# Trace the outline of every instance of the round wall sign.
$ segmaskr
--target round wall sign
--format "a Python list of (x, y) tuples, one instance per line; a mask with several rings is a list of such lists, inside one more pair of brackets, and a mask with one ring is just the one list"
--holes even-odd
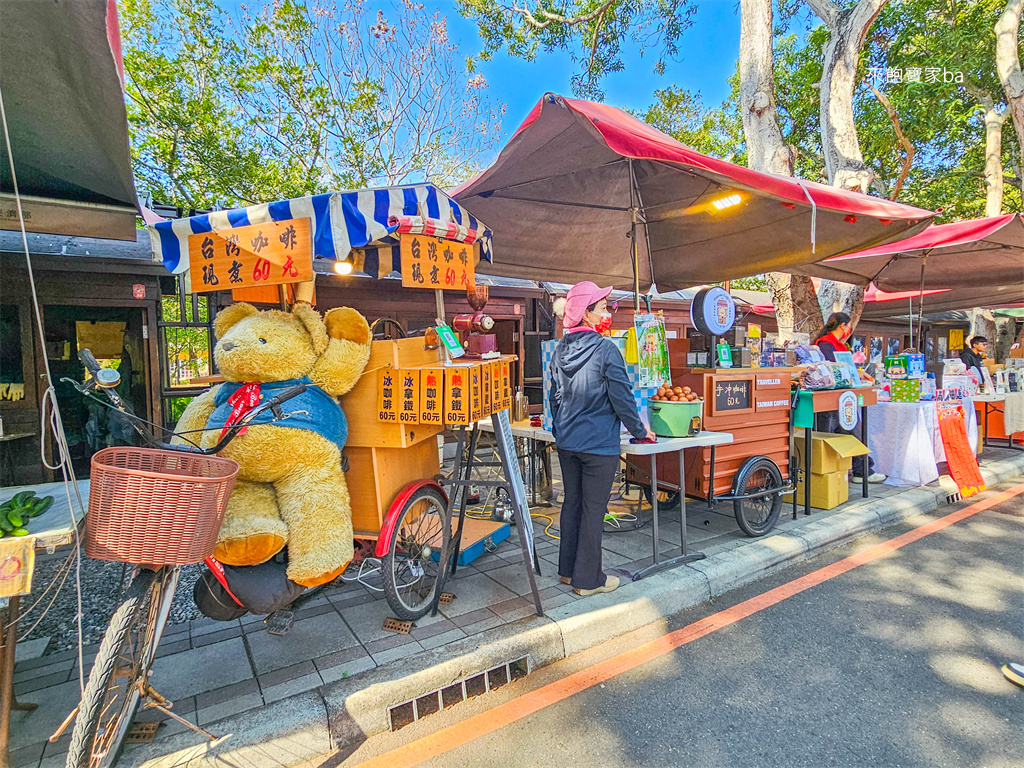
[(735, 322), (735, 303), (727, 291), (718, 286), (703, 289), (696, 294), (691, 304), (691, 322), (703, 335), (720, 336), (731, 330)]
[(839, 423), (842, 429), (852, 431), (858, 423), (859, 419), (859, 410), (856, 392), (848, 391), (840, 395), (838, 407)]

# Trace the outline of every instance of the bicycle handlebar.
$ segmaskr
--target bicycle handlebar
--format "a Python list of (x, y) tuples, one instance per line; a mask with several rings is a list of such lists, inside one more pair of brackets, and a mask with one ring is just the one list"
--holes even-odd
[[(282, 404), (304, 393), (307, 388), (307, 384), (298, 384), (282, 392), (246, 414), (237, 422), (226, 428), (223, 436), (215, 446), (207, 449), (191, 444), (172, 444), (156, 438), (148, 428), (147, 423), (135, 414), (130, 404), (121, 399), (115, 390), (107, 387), (101, 387), (113, 407), (126, 415), (147, 444), (166, 450), (170, 450), (208, 455), (216, 454), (225, 448), (237, 434), (260, 415), (268, 410), (273, 410), (274, 421), (288, 417), (281, 409)], [(79, 359), (93, 377), (89, 384), (83, 385), (69, 378), (62, 378), (84, 394), (90, 394), (96, 381), (96, 374), (102, 368), (90, 350), (84, 348), (78, 352)]]

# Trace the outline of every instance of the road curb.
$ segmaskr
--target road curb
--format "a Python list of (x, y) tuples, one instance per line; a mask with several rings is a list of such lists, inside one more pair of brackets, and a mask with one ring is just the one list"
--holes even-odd
[[(659, 622), (717, 596), (862, 537), (936, 510), (946, 503), (947, 492), (940, 488), (913, 488), (886, 499), (866, 499), (827, 519), (811, 520), (787, 532), (746, 543), (676, 569), (651, 576), (641, 582), (623, 584), (615, 593), (599, 595), (549, 610), (546, 617), (530, 617), (433, 650), (421, 652), (348, 679), (219, 721), (212, 728), (217, 734), (232, 733), (232, 737), (213, 749), (191, 732), (178, 733), (126, 752), (119, 764), (128, 768), (236, 768), (241, 765), (292, 767), (329, 752), (355, 746), (367, 738), (390, 728), (389, 709), (514, 660), (527, 656), (532, 671), (647, 625)], [(982, 466), (983, 476), (990, 487), (1024, 474), (1023, 453)]]

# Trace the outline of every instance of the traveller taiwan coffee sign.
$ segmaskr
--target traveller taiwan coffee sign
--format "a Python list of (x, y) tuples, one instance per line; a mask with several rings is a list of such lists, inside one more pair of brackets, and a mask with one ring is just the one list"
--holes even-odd
[(402, 282), (404, 287), (436, 289), (464, 290), (469, 286), (475, 285), (475, 253), (473, 245), (423, 235), (403, 234), (401, 238), (400, 251)]
[(311, 228), (309, 218), (302, 218), (256, 224), (189, 235), (188, 246), (192, 290), (197, 293), (257, 286), (287, 284), (313, 280)]

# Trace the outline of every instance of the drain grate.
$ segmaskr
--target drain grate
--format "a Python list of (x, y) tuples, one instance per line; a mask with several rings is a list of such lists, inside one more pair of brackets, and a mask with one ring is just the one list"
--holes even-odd
[(962, 496), (959, 491), (952, 494), (947, 495), (946, 500), (946, 504), (950, 505), (958, 503), (962, 500)]
[(145, 744), (153, 741), (156, 735), (160, 723), (155, 721), (147, 721), (145, 722), (136, 722), (131, 725), (125, 736), (125, 743), (132, 744)]
[(389, 709), (391, 730), (395, 731), (426, 716), (448, 708), (463, 701), (499, 688), (511, 682), (524, 678), (530, 673), (529, 657), (522, 657), (469, 677), (440, 689)]
[(392, 617), (387, 617), (383, 623), (382, 629), (386, 631), (393, 632), (399, 634), (409, 634), (413, 625), (413, 621), (405, 621)]

